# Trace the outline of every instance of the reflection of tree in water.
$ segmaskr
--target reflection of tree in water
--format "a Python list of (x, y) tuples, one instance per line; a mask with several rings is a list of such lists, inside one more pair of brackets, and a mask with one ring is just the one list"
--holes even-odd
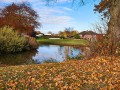
[(59, 55), (61, 55), (64, 60), (68, 60), (68, 56), (69, 48), (68, 46), (60, 46), (58, 49)]
[(79, 60), (83, 58), (83, 55), (81, 54), (83, 54), (80, 48), (71, 46), (66, 46), (64, 47), (65, 61), (70, 60), (75, 60), (73, 59), (77, 60), (78, 59)]
[(64, 46), (60, 46), (58, 49), (59, 54), (62, 55)]
[(72, 57), (74, 57), (74, 51), (77, 50), (73, 47), (69, 46), (65, 46), (64, 49), (65, 59), (66, 61), (70, 59)]
[(68, 61), (68, 53), (69, 49), (68, 46), (65, 46), (64, 48), (65, 60), (66, 61)]
[(0, 64), (7, 65), (21, 65), (26, 64), (37, 63), (32, 59), (33, 55), (34, 57), (37, 52), (36, 50), (31, 50), (33, 51), (29, 51), (20, 53), (13, 54), (3, 55), (0, 56)]

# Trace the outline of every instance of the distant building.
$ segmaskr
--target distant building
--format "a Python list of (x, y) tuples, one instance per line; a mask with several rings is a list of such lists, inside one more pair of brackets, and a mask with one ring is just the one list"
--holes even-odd
[(44, 34), (39, 31), (35, 31), (37, 37), (42, 37)]
[(44, 34), (44, 36), (52, 36), (52, 34)]
[(38, 37), (41, 37), (45, 34), (40, 33), (42, 34), (35, 35)]
[(97, 34), (96, 32), (90, 31), (84, 31), (80, 33), (79, 34), (80, 38), (86, 39), (90, 41), (97, 40), (103, 37), (105, 35), (103, 34)]

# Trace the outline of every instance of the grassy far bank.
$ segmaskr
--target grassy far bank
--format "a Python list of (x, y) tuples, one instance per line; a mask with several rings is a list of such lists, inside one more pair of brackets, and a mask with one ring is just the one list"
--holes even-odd
[(9, 90), (7, 89), (14, 90), (23, 90), (27, 89), (32, 90), (59, 90), (83, 90), (119, 90), (120, 88), (120, 56), (119, 58), (115, 58), (112, 62), (109, 58), (102, 58), (98, 57), (95, 59), (88, 60), (82, 61), (71, 61), (59, 63), (54, 63), (35, 65), (26, 65), (18, 66), (4, 67), (0, 67), (0, 89), (3, 90)]
[(37, 39), (37, 41), (41, 44), (48, 44), (61, 45), (67, 45), (80, 46), (87, 46), (88, 45), (88, 41), (83, 39), (77, 39), (79, 40), (75, 39)]

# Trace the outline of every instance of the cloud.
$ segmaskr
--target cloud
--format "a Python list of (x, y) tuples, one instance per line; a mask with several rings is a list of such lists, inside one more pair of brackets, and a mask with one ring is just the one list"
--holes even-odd
[(41, 18), (41, 22), (45, 24), (58, 24), (56, 25), (60, 24), (58, 25), (65, 25), (67, 24), (72, 20), (74, 19), (68, 16), (56, 16), (52, 15), (54, 16), (48, 15), (47, 17)]
[(43, 24), (50, 24), (59, 25), (57, 24), (62, 25), (66, 25), (70, 23), (70, 22), (74, 22), (74, 18), (72, 18), (72, 17), (67, 15), (66, 12), (71, 11), (72, 11), (72, 10), (66, 7), (49, 7), (45, 6), (47, 7), (43, 6), (45, 7), (40, 6), (42, 7), (37, 8), (39, 7), (34, 7), (38, 13), (40, 17), (41, 17), (39, 21)]
[(64, 14), (65, 12), (64, 11), (59, 9), (60, 8), (47, 7), (41, 7), (43, 8), (38, 8), (38, 9), (41, 13), (45, 13), (46, 15), (46, 13), (51, 14)]
[(67, 7), (63, 7), (64, 10), (68, 11), (72, 11), (72, 9)]

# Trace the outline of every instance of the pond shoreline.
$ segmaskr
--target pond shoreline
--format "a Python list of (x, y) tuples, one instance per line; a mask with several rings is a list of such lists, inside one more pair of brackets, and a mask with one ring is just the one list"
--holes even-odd
[(54, 45), (68, 46), (75, 46), (86, 47), (90, 44), (89, 43), (87, 40), (83, 39), (37, 39), (38, 43), (41, 44)]

